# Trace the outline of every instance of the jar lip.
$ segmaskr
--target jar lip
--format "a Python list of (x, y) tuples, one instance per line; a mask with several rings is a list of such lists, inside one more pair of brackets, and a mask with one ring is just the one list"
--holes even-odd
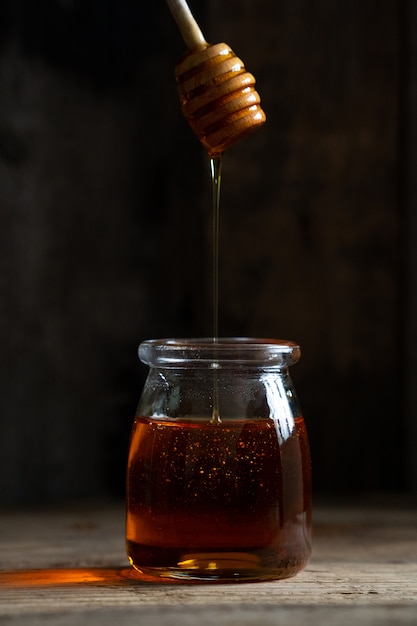
[(140, 360), (149, 366), (158, 367), (211, 367), (215, 368), (240, 366), (273, 367), (283, 368), (294, 364), (299, 360), (301, 352), (298, 344), (292, 341), (266, 338), (236, 337), (221, 337), (217, 339), (202, 337), (204, 338), (170, 338), (145, 340), (140, 344), (138, 352)]

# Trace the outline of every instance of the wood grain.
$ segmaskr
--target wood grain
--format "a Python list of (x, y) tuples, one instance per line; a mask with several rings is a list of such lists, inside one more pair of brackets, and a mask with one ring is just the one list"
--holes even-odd
[(202, 626), (220, 623), (232, 626), (239, 624), (297, 624), (344, 624), (357, 617), (364, 624), (414, 624), (417, 618), (417, 509), (355, 508), (318, 508), (315, 513), (315, 537), (313, 558), (305, 571), (296, 577), (282, 581), (252, 584), (210, 585), (152, 584), (139, 580), (127, 564), (124, 549), (124, 512), (121, 506), (46, 512), (24, 513), (3, 513), (0, 520), (0, 616), (12, 624), (31, 623), (75, 624), (87, 621), (91, 624), (167, 624), (173, 621), (187, 625), (198, 621)]

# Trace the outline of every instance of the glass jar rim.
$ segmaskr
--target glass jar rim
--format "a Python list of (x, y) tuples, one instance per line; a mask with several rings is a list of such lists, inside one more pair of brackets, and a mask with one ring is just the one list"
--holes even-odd
[(293, 341), (264, 338), (236, 337), (222, 337), (215, 340), (211, 338), (178, 338), (152, 339), (143, 341), (139, 346), (138, 353), (140, 360), (145, 364), (151, 367), (171, 368), (188, 367), (200, 368), (249, 367), (276, 368), (282, 369), (294, 364), (299, 360), (301, 353), (299, 345)]

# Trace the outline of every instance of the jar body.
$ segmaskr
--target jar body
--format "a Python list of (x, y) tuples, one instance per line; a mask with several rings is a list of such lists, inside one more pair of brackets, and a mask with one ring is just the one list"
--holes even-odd
[(146, 577), (188, 581), (227, 581), (276, 579), (292, 576), (305, 567), (311, 553), (311, 489), (309, 449), (305, 426), (287, 367), (298, 358), (294, 344), (255, 340), (225, 340), (215, 348), (202, 340), (170, 343), (165, 352), (161, 342), (144, 342), (141, 347), (143, 359), (150, 367), (132, 429), (127, 472), (127, 519), (126, 528), (127, 550), (131, 564)]

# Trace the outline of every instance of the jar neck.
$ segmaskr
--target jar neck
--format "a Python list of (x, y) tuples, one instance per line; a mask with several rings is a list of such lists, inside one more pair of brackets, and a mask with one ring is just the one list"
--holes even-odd
[(215, 341), (210, 338), (182, 339), (167, 339), (147, 340), (139, 345), (139, 357), (141, 361), (151, 367), (164, 368), (204, 368), (208, 369), (241, 368), (284, 369), (296, 363), (300, 357), (300, 347), (294, 342), (283, 340), (233, 337), (235, 338), (220, 338)]

